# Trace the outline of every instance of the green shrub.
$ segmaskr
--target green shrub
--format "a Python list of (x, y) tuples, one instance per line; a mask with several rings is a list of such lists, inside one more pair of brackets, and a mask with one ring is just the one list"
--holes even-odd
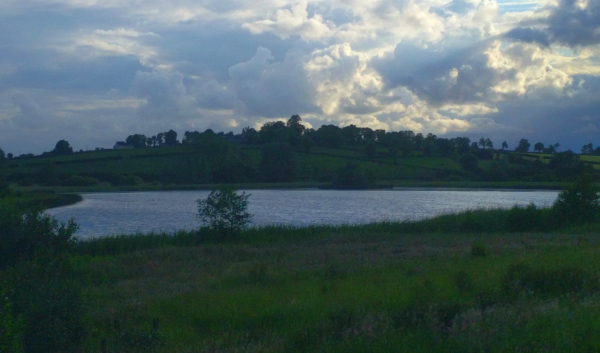
[(575, 184), (567, 188), (560, 193), (553, 206), (554, 213), (557, 220), (564, 224), (575, 224), (590, 223), (594, 222), (600, 209), (600, 198), (598, 191), (594, 185), (590, 176), (586, 174), (581, 176)]
[(41, 255), (56, 256), (66, 253), (74, 241), (73, 235), (78, 227), (72, 219), (66, 223), (61, 223), (47, 215), (43, 214), (37, 208), (24, 209), (4, 201), (0, 206), (0, 270), (13, 265), (22, 260), (29, 260)]
[(548, 216), (549, 214), (548, 210), (542, 209), (538, 209), (533, 203), (526, 206), (514, 206), (509, 211), (506, 218), (506, 230), (510, 232), (548, 231), (552, 229), (554, 221)]
[(251, 221), (252, 215), (247, 212), (249, 194), (244, 193), (238, 194), (234, 188), (222, 187), (212, 191), (206, 199), (201, 199), (197, 200), (198, 208), (198, 215), (204, 225), (217, 232), (223, 235), (225, 234), (238, 233), (245, 228)]

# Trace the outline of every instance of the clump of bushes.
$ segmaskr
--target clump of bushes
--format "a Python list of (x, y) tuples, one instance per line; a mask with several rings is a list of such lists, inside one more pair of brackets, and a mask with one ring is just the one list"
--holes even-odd
[(20, 206), (3, 201), (0, 205), (0, 234), (2, 238), (0, 245), (0, 286), (2, 293), (0, 307), (0, 350), (10, 352), (73, 352), (78, 351), (83, 340), (84, 332), (82, 320), (83, 314), (79, 284), (74, 280), (75, 274), (68, 257), (68, 253), (74, 241), (73, 235), (78, 226), (71, 220), (65, 224), (57, 221), (34, 208), (24, 209)]

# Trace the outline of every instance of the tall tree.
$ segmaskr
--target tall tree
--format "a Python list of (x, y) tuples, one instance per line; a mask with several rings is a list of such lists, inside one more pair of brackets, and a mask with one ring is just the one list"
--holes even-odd
[(588, 143), (582, 147), (582, 154), (593, 154), (594, 150), (592, 143)]
[(286, 123), (286, 126), (289, 128), (299, 136), (300, 136), (304, 133), (305, 129), (306, 129), (304, 125), (301, 124), (302, 120), (300, 116), (298, 115), (294, 115), (290, 117)]
[(518, 144), (517, 148), (515, 150), (516, 152), (520, 152), (524, 153), (529, 151), (530, 146), (531, 146), (527, 139), (521, 139)]
[(493, 150), (493, 143), (490, 138), (486, 138), (484, 143), (487, 149), (489, 149)]
[(73, 153), (73, 149), (70, 145), (68, 141), (64, 140), (61, 140), (56, 143), (54, 150), (51, 152), (56, 155), (64, 155), (71, 154)]
[(145, 135), (141, 134), (133, 134), (135, 135), (130, 135), (126, 138), (125, 142), (130, 145), (134, 146), (134, 148), (141, 148), (146, 147), (146, 143), (147, 139)]
[(167, 132), (164, 133), (165, 143), (165, 144), (170, 145), (176, 145), (178, 144), (177, 137), (177, 132), (176, 132), (172, 129)]
[(539, 152), (541, 153), (544, 149), (544, 147), (545, 147), (543, 143), (539, 142), (534, 145), (534, 151)]

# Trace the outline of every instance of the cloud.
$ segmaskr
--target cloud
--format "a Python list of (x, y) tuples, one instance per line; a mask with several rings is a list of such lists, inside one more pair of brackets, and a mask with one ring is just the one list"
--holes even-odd
[(137, 97), (145, 99), (145, 103), (140, 106), (138, 110), (138, 115), (144, 119), (152, 120), (169, 119), (179, 119), (184, 112), (183, 109), (186, 104), (186, 88), (183, 83), (183, 75), (177, 72), (173, 73), (167, 72), (153, 71), (155, 72), (137, 72), (135, 80), (132, 87), (132, 93)]
[(600, 1), (596, 0), (559, 0), (558, 6), (552, 9), (550, 15), (546, 21), (552, 41), (571, 46), (583, 46), (594, 45), (600, 43)]
[(551, 6), (546, 9), (548, 15), (534, 21), (528, 20), (523, 21), (524, 25), (533, 24), (538, 28), (522, 27), (518, 27), (513, 29), (506, 33), (506, 37), (530, 43), (537, 43), (543, 46), (548, 46), (550, 42), (575, 48), (596, 45), (600, 43), (600, 1), (596, 0), (559, 0), (557, 6)]
[(170, 0), (34, 0), (0, 2), (0, 116), (2, 148), (6, 150), (21, 143), (13, 134), (35, 139), (36, 148), (47, 150), (68, 131), (75, 136), (67, 139), (75, 146), (107, 147), (133, 133), (153, 134), (173, 128), (177, 130), (232, 129), (238, 133), (243, 126), (257, 126), (270, 119), (286, 119), (295, 113), (317, 128), (323, 123), (436, 133), (444, 136), (478, 134), (510, 140), (509, 135), (576, 142), (591, 136), (585, 132), (597, 125), (600, 85), (599, 0), (557, 0), (536, 4), (485, 0), (331, 0), (315, 1), (269, 0)]
[(317, 111), (314, 104), (315, 92), (306, 75), (302, 54), (293, 50), (287, 53), (283, 61), (274, 62), (270, 50), (260, 46), (252, 59), (233, 66), (229, 69), (230, 78), (229, 85), (235, 92), (239, 100), (243, 105), (244, 114), (254, 117), (279, 117), (301, 113)]

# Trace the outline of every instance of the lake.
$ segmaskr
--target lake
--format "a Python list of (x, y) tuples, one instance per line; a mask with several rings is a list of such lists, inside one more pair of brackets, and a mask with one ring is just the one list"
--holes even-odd
[[(479, 208), (508, 208), (514, 205), (526, 205), (532, 203), (544, 207), (550, 207), (558, 195), (558, 191), (468, 190), (396, 189), (388, 190), (344, 191), (340, 190), (249, 190), (249, 211), (253, 216), (253, 226), (280, 224), (299, 226), (318, 224), (334, 225), (345, 224), (362, 224), (387, 220), (417, 220), (443, 214)], [(73, 217), (81, 229), (75, 234), (81, 238), (156, 231), (173, 232), (184, 229), (194, 229), (201, 225), (197, 215), (196, 199), (208, 197), (209, 191), (166, 191), (162, 192), (101, 193), (82, 194), (83, 201), (77, 204), (48, 210), (47, 213), (64, 222)]]

